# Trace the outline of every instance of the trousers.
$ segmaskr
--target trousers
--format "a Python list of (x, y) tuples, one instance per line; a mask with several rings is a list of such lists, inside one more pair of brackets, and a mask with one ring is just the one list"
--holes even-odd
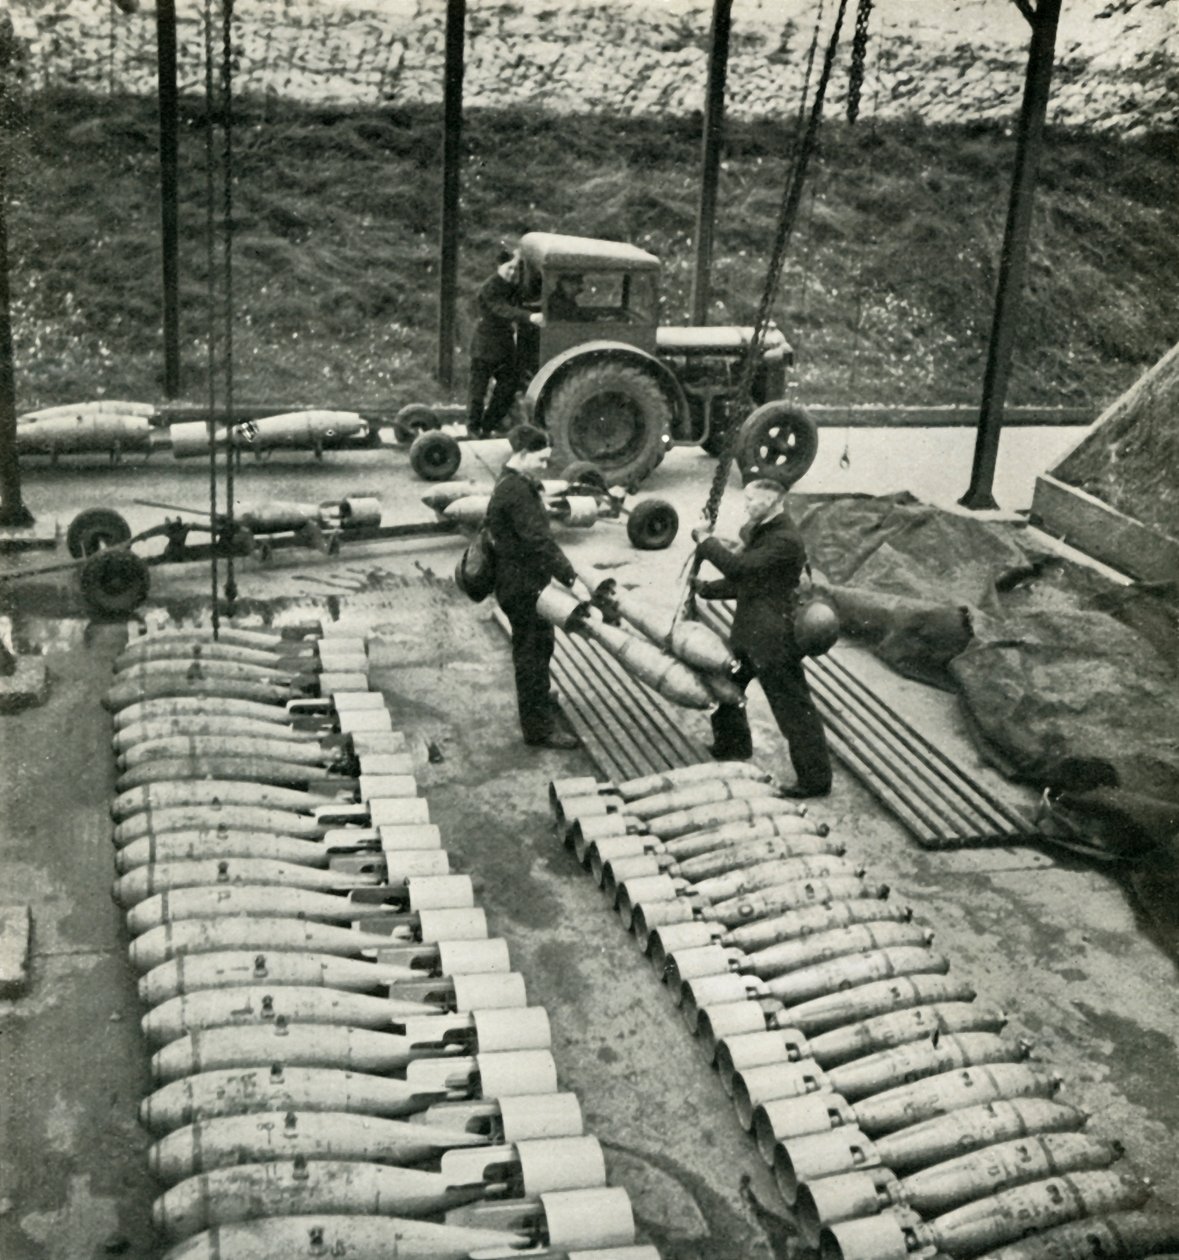
[(540, 741), (552, 733), (553, 715), (550, 699), (550, 664), (555, 642), (555, 629), (536, 612), (536, 597), (500, 600), (502, 608), (510, 623), (512, 634), (512, 652), (519, 719), (522, 735), (526, 742)]
[[(497, 361), (474, 359), (470, 364), (467, 426), (476, 437), (485, 432), (500, 428), (509, 411), (517, 389), (517, 373), (513, 360)], [(491, 397), (487, 398), (488, 385), (493, 382)]]
[[(799, 787), (815, 793), (829, 790), (832, 778), (830, 757), (822, 721), (815, 706), (800, 658), (787, 658), (756, 668), (748, 658), (740, 657), (741, 671), (735, 680), (743, 690), (756, 678), (761, 686), (779, 729), (788, 744), (789, 754)], [(718, 759), (743, 759), (752, 755), (752, 738), (745, 709), (738, 704), (720, 704), (711, 716), (715, 739), (714, 754)]]

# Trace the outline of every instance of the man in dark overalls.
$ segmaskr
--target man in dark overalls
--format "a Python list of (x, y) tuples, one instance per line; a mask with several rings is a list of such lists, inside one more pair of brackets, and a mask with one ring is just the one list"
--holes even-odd
[[(517, 351), (517, 326), (531, 326), (533, 313), (522, 305), (521, 289), (522, 261), (519, 253), (503, 251), (496, 270), (479, 289), (474, 305), (476, 320), (470, 350), (469, 393), (467, 427), (471, 436), (479, 438), (501, 430), (518, 387), (519, 377), (519, 359)], [(490, 384), (492, 388), (489, 400), (486, 395)]]
[(575, 736), (555, 728), (555, 704), (550, 692), (550, 664), (555, 638), (553, 627), (537, 613), (537, 597), (553, 578), (570, 587), (576, 578), (571, 564), (552, 536), (539, 482), (553, 453), (545, 431), (523, 423), (510, 430), (508, 439), (513, 451), (495, 485), (485, 516), (496, 558), (495, 596), (510, 623), (519, 719), (525, 744), (558, 749), (570, 749), (580, 746)]
[[(797, 784), (781, 789), (784, 796), (798, 798), (828, 795), (833, 775), (823, 726), (814, 704), (803, 667), (803, 657), (795, 642), (793, 623), (799, 580), (806, 564), (805, 546), (786, 508), (785, 488), (771, 480), (754, 480), (745, 487), (748, 520), (742, 530), (743, 546), (728, 546), (712, 536), (712, 530), (701, 527), (692, 531), (699, 558), (710, 562), (725, 576), (717, 581), (694, 580), (696, 593), (705, 599), (736, 599), (730, 644), (742, 667), (737, 682), (743, 687), (757, 677), (780, 730), (787, 741)], [(743, 759), (752, 755), (751, 732), (743, 705), (720, 704), (712, 716), (714, 736), (713, 755), (719, 759)]]

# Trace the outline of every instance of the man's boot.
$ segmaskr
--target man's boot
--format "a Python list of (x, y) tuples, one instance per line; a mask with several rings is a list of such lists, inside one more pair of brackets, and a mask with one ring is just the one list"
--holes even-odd
[(708, 750), (714, 760), (744, 760), (751, 757), (753, 751), (751, 734), (744, 706), (733, 704), (719, 704), (710, 717), (714, 740)]

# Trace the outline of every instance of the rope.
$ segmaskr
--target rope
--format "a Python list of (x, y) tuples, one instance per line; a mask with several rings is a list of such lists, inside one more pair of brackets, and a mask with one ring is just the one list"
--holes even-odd
[(233, 237), (232, 217), (233, 209), (233, 176), (232, 27), (234, 0), (222, 0), (222, 43), (221, 86), (223, 134), (223, 210), (224, 350), (223, 359), (225, 383), (226, 429), (226, 507), (227, 567), (225, 590), (228, 614), (232, 617), (237, 596), (234, 555), (234, 459), (236, 452), (233, 424), (233, 325), (234, 305), (232, 255)]
[(215, 313), (216, 299), (214, 229), (214, 205), (215, 191), (213, 137), (214, 99), (212, 18), (212, 0), (205, 0), (204, 17), (205, 90), (206, 104), (205, 155), (205, 232), (207, 279), (206, 292), (207, 334), (207, 398), (208, 416), (206, 424), (209, 447), (209, 506), (211, 537), (214, 544), (211, 549), (211, 585), (212, 625), (214, 641), (219, 639), (219, 569), (216, 543), (217, 535), (218, 480), (216, 450), (216, 336)]

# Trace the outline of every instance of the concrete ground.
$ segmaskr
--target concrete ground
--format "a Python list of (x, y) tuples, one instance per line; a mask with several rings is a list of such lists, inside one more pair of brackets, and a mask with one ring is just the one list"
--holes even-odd
[[(545, 794), (548, 778), (591, 770), (585, 754), (528, 751), (517, 740), (507, 643), (485, 607), (466, 603), (449, 582), (458, 540), (347, 547), (335, 560), (312, 552), (285, 552), (267, 569), (248, 559), (237, 566), (244, 616), (289, 623), (331, 614), (362, 625), (372, 640), (373, 679), (415, 745), (420, 783), (457, 867), (470, 871), (495, 933), (505, 936), (532, 999), (550, 1011), (560, 1080), (582, 1100), (588, 1127), (604, 1144), (612, 1181), (629, 1189), (641, 1231), (670, 1260), (737, 1260), (794, 1255), (793, 1226), (767, 1172), (662, 987), (593, 884), (551, 836)], [(0, 719), (6, 789), (0, 807), (0, 901), (30, 904), (34, 918), (31, 992), (0, 1006), (0, 1255), (7, 1260), (81, 1260), (115, 1254), (145, 1260), (162, 1253), (150, 1230), (151, 1183), (134, 1109), (147, 1088), (147, 1057), (120, 915), (107, 895), (113, 871), (106, 809), (113, 791), (109, 717), (98, 705), (125, 628), (88, 621), (68, 578), (29, 580), (0, 590), (19, 646), (44, 652), (53, 680), (47, 705)], [(1145, 936), (1121, 887), (1104, 870), (1049, 850), (922, 851), (841, 766), (834, 791), (812, 811), (937, 932), (936, 945), (1010, 1021), (1065, 1078), (1060, 1098), (1088, 1110), (1093, 1133), (1122, 1139), (1133, 1167), (1152, 1178), (1158, 1200), (1179, 1206), (1179, 1172), (1171, 1153), (1179, 1122), (1176, 965)], [(848, 470), (838, 467), (843, 435), (832, 435), (805, 490), (909, 490), (924, 498), (952, 502), (967, 486), (970, 462), (968, 435), (955, 430), (899, 435), (854, 431)], [(430, 518), (402, 454), (341, 452), (318, 464), (288, 456), (243, 467), (241, 499), (280, 497), (317, 501), (370, 491), (382, 498), (387, 521)], [(610, 568), (657, 600), (672, 599), (713, 464), (688, 451), (674, 452), (645, 487), (681, 510), (681, 535), (668, 553), (635, 553), (614, 523), (560, 535), (575, 561)], [(85, 505), (125, 506), (136, 496), (199, 506), (207, 490), (206, 469), (160, 457), (144, 465), (27, 468), (24, 493), (34, 512), (66, 522)], [(1028, 798), (991, 777), (970, 747), (952, 698), (893, 676), (856, 648), (842, 648), (902, 713), (1015, 804)], [(1026, 506), (1032, 476), (1075, 440), (1075, 432), (1022, 430), (1006, 435), (997, 486), (1004, 508)], [(154, 568), (149, 618), (206, 618), (209, 574), (198, 565)], [(783, 746), (758, 696), (752, 705), (758, 758), (770, 768), (784, 769)], [(469, 446), (463, 471), (488, 480), (506, 452), (502, 442)], [(134, 529), (160, 520), (159, 510), (127, 507)], [(721, 527), (735, 528), (734, 503), (728, 501)], [(703, 734), (704, 716), (690, 712), (683, 720)], [(428, 762), (427, 742), (443, 755)]]

